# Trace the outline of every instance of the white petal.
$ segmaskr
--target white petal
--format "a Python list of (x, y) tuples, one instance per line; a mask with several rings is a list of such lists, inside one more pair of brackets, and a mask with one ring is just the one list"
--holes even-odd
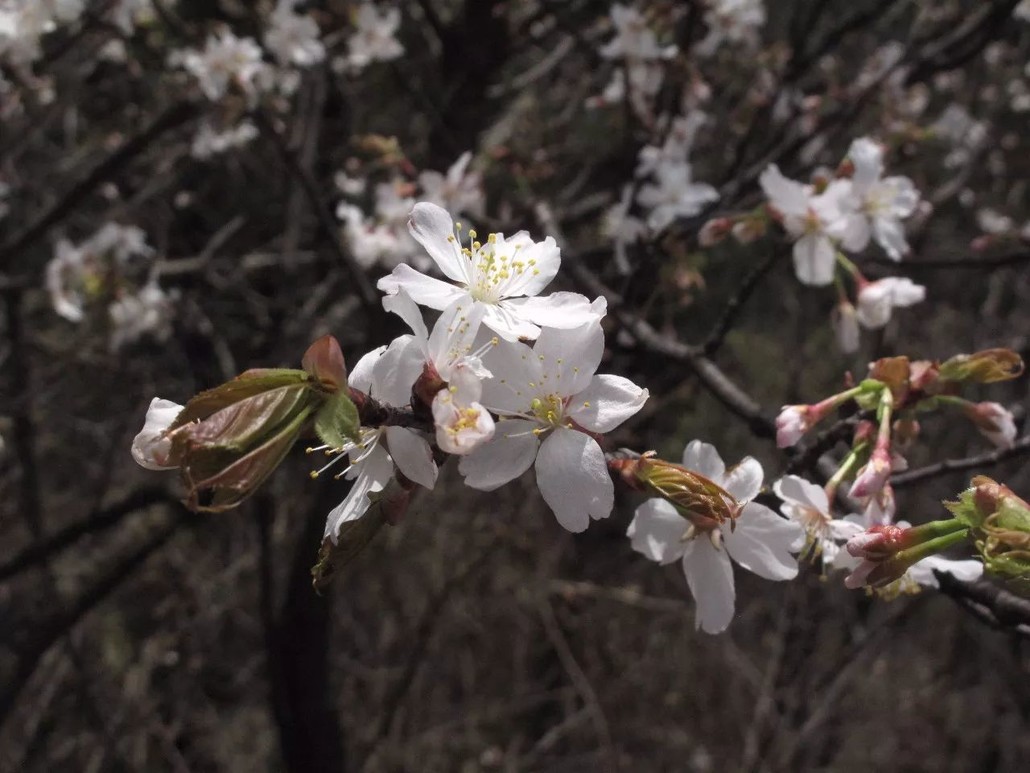
[(435, 324), (427, 346), (428, 359), (433, 363), (443, 380), (448, 381), (450, 365), (471, 352), (485, 311), (484, 305), (473, 301), (470, 296), (464, 296), (450, 305), (440, 316)]
[(786, 580), (794, 578), (798, 571), (797, 561), (791, 553), (800, 548), (804, 538), (804, 531), (797, 523), (783, 519), (766, 507), (752, 502), (745, 506), (732, 533), (728, 527), (723, 527), (723, 533), (725, 548), (736, 562), (746, 569), (766, 579), (773, 580)]
[(539, 359), (534, 355), (533, 350), (524, 344), (502, 341), (484, 355), (483, 362), (493, 376), (483, 383), (483, 397), (481, 402), (496, 413), (526, 413), (530, 408), (531, 402), (540, 392), (543, 373)]
[(367, 393), (371, 390), (373, 379), (373, 368), (387, 348), (384, 344), (362, 356), (348, 374), (348, 386), (357, 390)]
[(831, 284), (834, 276), (835, 262), (835, 251), (829, 239), (825, 234), (814, 233), (803, 236), (794, 244), (793, 251), (794, 266), (797, 278), (804, 284), (819, 286)]
[(984, 569), (982, 562), (975, 560), (958, 560), (950, 559), (939, 556), (930, 556), (918, 562), (908, 570), (920, 585), (936, 588), (940, 586), (934, 574), (935, 571), (949, 574), (961, 581), (971, 582), (978, 579), (983, 575)]
[(753, 458), (749, 456), (727, 471), (721, 485), (725, 490), (741, 503), (749, 501), (759, 494), (764, 478), (764, 472), (760, 463)]
[(388, 294), (394, 294), (403, 288), (417, 304), (440, 310), (445, 309), (459, 298), (468, 294), (463, 289), (426, 275), (403, 263), (396, 266), (390, 275), (381, 278), (377, 284), (377, 288)]
[(501, 305), (510, 309), (521, 317), (539, 326), (561, 329), (569, 329), (589, 324), (599, 319), (596, 307), (583, 295), (571, 292), (556, 292), (547, 296), (524, 298), (515, 298), (503, 301)]
[(554, 239), (549, 236), (543, 242), (535, 243), (528, 238), (518, 251), (517, 260), (527, 264), (531, 261), (535, 261), (533, 269), (514, 276), (512, 280), (504, 286), (504, 297), (525, 296), (536, 296), (552, 281), (560, 266), (560, 251)]
[(810, 198), (809, 189), (805, 185), (784, 177), (776, 165), (772, 164), (760, 175), (760, 184), (772, 206), (780, 212), (786, 215), (803, 216), (807, 211)]
[(540, 363), (544, 383), (543, 392), (556, 394), (565, 397), (577, 394), (588, 387), (601, 360), (604, 349), (604, 333), (597, 319), (588, 324), (571, 330), (544, 329), (533, 348), (533, 353)]
[(654, 561), (664, 564), (670, 563), (682, 557), (687, 543), (682, 539), (690, 524), (667, 501), (659, 499), (649, 499), (637, 508), (633, 519), (627, 531), (633, 549)]
[(392, 406), (401, 406), (409, 404), (412, 386), (422, 373), (425, 361), (422, 347), (414, 336), (404, 335), (394, 340), (374, 365), (372, 372), (372, 382), (369, 392), (374, 398)]
[(154, 397), (147, 411), (144, 426), (134, 439), (131, 448), (132, 456), (137, 463), (147, 469), (156, 470), (169, 469), (168, 456), (171, 449), (171, 438), (164, 437), (164, 433), (175, 420), (184, 407), (171, 401)]
[(412, 331), (416, 339), (422, 342), (428, 341), (429, 336), (419, 308), (405, 290), (401, 288), (395, 294), (383, 296), (382, 303), (384, 309), (401, 317)]
[(435, 486), (438, 472), (429, 443), (420, 435), (408, 429), (395, 426), (387, 426), (385, 432), (387, 445), (390, 453), (400, 472), (410, 480), (430, 490)]
[(445, 276), (459, 283), (468, 285), (467, 261), (461, 252), (460, 247), (454, 234), (454, 222), (450, 214), (440, 206), (426, 202), (420, 202), (414, 206), (409, 216), (408, 227), (411, 234), (426, 250)]
[(734, 616), (735, 598), (734, 580), (731, 562), (725, 550), (717, 550), (704, 534), (687, 542), (683, 558), (683, 566), (689, 588), (697, 603), (696, 627), (710, 634), (717, 634), (726, 630)]
[(873, 223), (873, 235), (877, 242), (892, 260), (899, 261), (910, 251), (905, 235), (904, 228), (899, 220), (887, 218), (876, 218)]
[(393, 474), (393, 463), (385, 450), (378, 444), (360, 464), (360, 469), (349, 493), (342, 503), (331, 511), (328, 517), (324, 536), (336, 541), (341, 524), (362, 517), (370, 505), (367, 494), (382, 490)]
[(586, 529), (591, 519), (608, 518), (614, 503), (614, 489), (603, 452), (594, 439), (583, 433), (566, 429), (558, 429), (542, 442), (535, 466), (537, 484), (543, 497), (563, 527), (572, 532), (580, 532)]
[(649, 393), (624, 377), (613, 375), (602, 374), (593, 377), (586, 388), (572, 397), (567, 413), (581, 426), (593, 432), (605, 433), (610, 431), (638, 412), (648, 398)]
[(725, 476), (725, 465), (716, 449), (713, 445), (698, 440), (694, 440), (687, 445), (684, 451), (682, 459), (682, 465), (689, 470), (696, 472), (708, 478), (720, 486)]
[(782, 500), (793, 502), (812, 508), (821, 513), (828, 513), (829, 505), (825, 489), (800, 477), (792, 475), (787, 475), (776, 481), (773, 486), (774, 493)]
[(868, 138), (861, 138), (854, 140), (847, 154), (854, 166), (853, 182), (860, 191), (868, 190), (872, 185), (880, 179), (883, 171), (883, 149), (879, 144)]
[(515, 419), (502, 421), (496, 424), (493, 438), (462, 459), (459, 464), (459, 471), (468, 486), (483, 491), (491, 491), (518, 477), (529, 469), (536, 457), (539, 443), (532, 431), (538, 424), (527, 420)]
[(517, 307), (513, 305), (514, 301), (503, 301), (497, 304), (482, 304), (484, 311), (482, 323), (493, 331), (504, 340), (514, 342), (521, 338), (533, 340), (540, 334), (540, 328), (525, 318)]

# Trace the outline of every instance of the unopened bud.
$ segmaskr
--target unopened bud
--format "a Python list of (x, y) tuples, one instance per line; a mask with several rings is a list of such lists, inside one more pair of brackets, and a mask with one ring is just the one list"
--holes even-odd
[(670, 502), (680, 514), (700, 530), (712, 530), (728, 520), (732, 524), (738, 516), (741, 506), (731, 494), (705, 476), (681, 466), (647, 455), (634, 459), (620, 459), (613, 462), (622, 478), (633, 487)]
[(954, 356), (940, 365), (940, 378), (946, 381), (981, 383), (991, 383), (1013, 379), (1021, 375), (1024, 369), (1024, 364), (1019, 354), (1009, 349), (996, 348), (975, 353)]
[(873, 496), (882, 490), (889, 478), (893, 468), (889, 442), (884, 443), (878, 442), (868, 462), (858, 473), (850, 490), (850, 495), (857, 498), (863, 498)]
[(719, 218), (714, 218), (706, 222), (702, 227), (698, 235), (698, 242), (700, 246), (705, 248), (713, 246), (723, 241), (730, 232), (733, 226), (733, 222), (730, 218), (724, 217)]
[(963, 404), (963, 412), (974, 424), (983, 436), (1000, 449), (1009, 449), (1014, 445), (1016, 430), (1013, 414), (997, 402), (989, 402), (973, 403), (967, 402)]
[(850, 538), (846, 545), (848, 553), (863, 560), (845, 580), (846, 587), (853, 589), (864, 586), (879, 588), (887, 585), (902, 577), (909, 568), (923, 559), (936, 554), (965, 540), (969, 532), (968, 527), (955, 518), (947, 521), (935, 521), (916, 527), (902, 527), (889, 525), (875, 526), (863, 533)]

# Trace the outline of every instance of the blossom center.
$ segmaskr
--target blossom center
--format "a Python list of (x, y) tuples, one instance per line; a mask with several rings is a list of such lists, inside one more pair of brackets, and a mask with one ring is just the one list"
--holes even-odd
[(542, 424), (552, 427), (557, 427), (562, 425), (564, 417), (564, 402), (562, 398), (554, 393), (542, 398), (534, 398), (530, 405), (533, 416)]
[(476, 231), (469, 230), (469, 246), (460, 248), (462, 253), (469, 263), (469, 280), (466, 287), (471, 296), (477, 301), (494, 304), (508, 295), (506, 291), (514, 282), (528, 274), (536, 275), (540, 273), (535, 259), (521, 260), (519, 253), (522, 244), (509, 245), (499, 240), (497, 234), (489, 233), (485, 243), (478, 241)]

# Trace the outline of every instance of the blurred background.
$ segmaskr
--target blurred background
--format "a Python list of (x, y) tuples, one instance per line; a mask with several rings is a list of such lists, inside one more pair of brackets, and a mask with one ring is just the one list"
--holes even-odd
[[(964, 594), (926, 593), (886, 601), (850, 590), (809, 563), (794, 583), (771, 583), (737, 572), (737, 619), (718, 637), (695, 632), (693, 606), (679, 565), (659, 567), (632, 552), (625, 531), (640, 496), (619, 491), (614, 513), (579, 536), (564, 532), (538, 495), (530, 474), (491, 495), (464, 488), (452, 461), (399, 525), (386, 528), (317, 595), (310, 582), (328, 511), (346, 495), (347, 481), (309, 480), (310, 461), (298, 448), (256, 496), (228, 514), (191, 515), (175, 475), (139, 469), (128, 450), (154, 395), (180, 402), (251, 367), (297, 367), (308, 343), (331, 332), (350, 362), (407, 330), (380, 308), (374, 282), (398, 263), (426, 261), (403, 227), (414, 200), (434, 199), (480, 230), (554, 235), (565, 261), (553, 288), (600, 294), (668, 339), (699, 347), (689, 357), (660, 352), (610, 314), (603, 372), (623, 374), (651, 391), (647, 407), (611, 437), (614, 444), (677, 459), (692, 438), (714, 443), (728, 463), (752, 454), (773, 481), (794, 457), (777, 450), (767, 424), (781, 405), (818, 401), (878, 357), (940, 358), (1002, 345), (1026, 355), (1030, 330), (1029, 6), (1015, 0), (680, 0), (623, 4), (586, 0), (247, 3), (234, 0), (0, 0), (0, 769), (15, 771), (555, 771), (1024, 770), (1030, 755), (1027, 620), (973, 608)], [(866, 277), (906, 276), (926, 287), (926, 298), (842, 354), (830, 317), (842, 314), (838, 290), (800, 285), (781, 231), (715, 242), (698, 236), (710, 218), (751, 213), (765, 201), (757, 177), (772, 162), (797, 180), (838, 166), (852, 140), (868, 135), (887, 147), (887, 173), (911, 177), (924, 203), (905, 225), (913, 254), (895, 264), (872, 246), (857, 260)], [(909, 467), (974, 458), (958, 471), (932, 467), (898, 485), (898, 518), (928, 521), (981, 471), (1028, 495), (1027, 456), (988, 457), (993, 449), (968, 423), (945, 413), (926, 416)], [(1025, 377), (974, 395), (1009, 407), (1021, 428), (1028, 388)], [(751, 402), (729, 406), (702, 372), (711, 365)], [(686, 173), (676, 182), (646, 168), (648, 160)]]

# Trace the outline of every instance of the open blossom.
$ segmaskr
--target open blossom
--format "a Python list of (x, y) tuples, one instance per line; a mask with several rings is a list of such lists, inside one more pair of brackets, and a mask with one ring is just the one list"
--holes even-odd
[(610, 17), (616, 36), (601, 48), (600, 55), (611, 60), (621, 58), (646, 60), (671, 58), (678, 51), (675, 45), (663, 47), (658, 44), (654, 31), (648, 26), (646, 18), (635, 7), (616, 3), (610, 8)]
[(743, 568), (769, 580), (788, 580), (797, 576), (798, 566), (794, 555), (803, 547), (805, 535), (800, 524), (782, 518), (766, 507), (751, 501), (760, 491), (764, 474), (761, 465), (749, 456), (728, 471), (714, 446), (694, 440), (685, 448), (682, 465), (704, 476), (721, 487), (744, 506), (733, 523), (725, 522), (708, 530), (696, 528), (665, 499), (650, 499), (638, 508), (627, 532), (634, 549), (655, 561), (665, 565), (680, 559), (691, 592), (697, 603), (696, 625), (707, 633), (715, 634), (726, 630), (732, 620), (735, 609), (735, 590), (731, 559)]
[(432, 170), (421, 171), (418, 179), (422, 190), (422, 199), (438, 205), (449, 212), (457, 214), (461, 213), (480, 218), (483, 214), (485, 200), (482, 185), (482, 176), (477, 172), (469, 171), (469, 165), (472, 159), (472, 153), (468, 150), (458, 158), (445, 174)]
[(325, 58), (325, 48), (320, 39), (320, 30), (314, 19), (306, 14), (300, 14), (295, 11), (296, 0), (279, 0), (270, 17), (264, 39), (265, 44), (281, 65), (295, 65), (301, 67), (306, 67), (321, 61)]
[(233, 149), (241, 148), (258, 136), (258, 131), (255, 125), (247, 120), (242, 120), (238, 124), (222, 130), (217, 130), (208, 122), (202, 123), (194, 136), (191, 147), (191, 154), (194, 158), (205, 160)]
[(841, 245), (850, 250), (858, 249), (861, 242), (862, 232), (854, 227), (855, 219), (845, 208), (852, 184), (847, 180), (833, 180), (822, 193), (816, 194), (813, 187), (784, 177), (774, 163), (761, 174), (760, 183), (775, 213), (781, 218), (784, 229), (794, 239), (793, 256), (796, 275), (801, 282), (811, 285), (826, 285), (832, 283), (835, 272), (837, 245)]
[(431, 402), (438, 446), (445, 452), (462, 455), (470, 452), (494, 435), (494, 422), (488, 410), (481, 404), (482, 380), (491, 376), (473, 347), (483, 315), (483, 308), (466, 299), (459, 299), (441, 314), (430, 335), (414, 302), (403, 290), (382, 300), (384, 308), (401, 316), (414, 333), (397, 339), (400, 353), (394, 371), (399, 381), (414, 384), (421, 377), (438, 388)]
[(143, 429), (135, 437), (132, 443), (131, 452), (134, 459), (139, 465), (152, 470), (161, 470), (173, 468), (168, 459), (171, 449), (172, 442), (165, 433), (185, 406), (160, 398), (154, 398), (148, 408)]
[(773, 488), (776, 495), (782, 500), (781, 511), (786, 517), (800, 525), (807, 535), (807, 543), (816, 555), (821, 555), (824, 568), (842, 568), (840, 543), (862, 532), (864, 528), (856, 519), (834, 519), (830, 511), (830, 505), (825, 489), (797, 476), (788, 475), (775, 482)]
[(919, 202), (919, 193), (910, 179), (902, 176), (883, 177), (883, 147), (868, 138), (859, 138), (852, 143), (848, 155), (854, 167), (849, 203), (862, 215), (853, 226), (857, 229), (851, 249), (858, 250), (864, 249), (871, 235), (892, 260), (900, 260), (909, 250), (901, 221), (913, 214)]
[(345, 64), (356, 70), (360, 70), (375, 61), (390, 61), (403, 55), (404, 47), (395, 37), (401, 21), (400, 10), (396, 8), (387, 8), (380, 13), (373, 2), (365, 2), (360, 5), (354, 15), (355, 30), (348, 40), (348, 56)]
[(475, 240), (475, 231), (469, 231), (470, 246), (463, 249), (455, 235), (455, 225), (449, 213), (434, 204), (419, 202), (411, 211), (409, 229), (414, 238), (422, 245), (441, 271), (454, 285), (426, 275), (405, 264), (397, 265), (391, 274), (379, 280), (377, 287), (390, 295), (404, 289), (416, 303), (442, 311), (460, 298), (468, 298), (484, 308), (483, 323), (504, 339), (512, 341), (522, 338), (535, 339), (540, 333), (540, 325), (567, 330), (598, 320), (598, 315), (584, 296), (563, 291), (544, 297), (537, 297), (556, 274), (560, 264), (559, 250), (553, 238), (548, 236), (543, 242), (534, 242), (525, 231), (507, 239), (501, 234), (490, 234), (483, 244)]
[(706, 204), (718, 200), (719, 194), (711, 185), (693, 182), (691, 166), (689, 163), (665, 164), (656, 169), (657, 184), (644, 184), (636, 198), (643, 208), (649, 210), (648, 225), (657, 232), (664, 229), (678, 217), (688, 217), (698, 214)]
[(857, 294), (857, 319), (865, 328), (875, 329), (883, 327), (889, 322), (894, 308), (908, 307), (925, 300), (925, 287), (914, 283), (908, 278), (891, 277), (862, 284)]
[(231, 86), (235, 85), (253, 102), (261, 91), (269, 85), (270, 67), (263, 61), (261, 47), (250, 37), (239, 38), (227, 28), (208, 37), (204, 49), (200, 50), (191, 49), (173, 52), (169, 59), (170, 64), (184, 68), (195, 77), (202, 92), (210, 101), (218, 101), (226, 96)]
[(154, 282), (149, 282), (136, 292), (124, 292), (108, 306), (108, 314), (111, 325), (109, 348), (114, 352), (148, 335), (159, 341), (165, 341), (171, 334), (177, 296), (173, 293), (167, 293)]
[(697, 52), (703, 56), (710, 56), (725, 42), (753, 46), (757, 44), (759, 31), (766, 21), (766, 15), (763, 0), (712, 0), (705, 11), (704, 20), (709, 33), (698, 45)]
[[(341, 524), (361, 518), (370, 506), (369, 494), (381, 491), (394, 474), (394, 464), (406, 478), (428, 489), (433, 489), (438, 473), (429, 443), (419, 432), (402, 427), (389, 426), (375, 428), (361, 427), (361, 441), (338, 448), (317, 448), (334, 457), (320, 472), (330, 468), (341, 459), (349, 458), (349, 465), (341, 476), (354, 481), (351, 490), (343, 501), (328, 514), (325, 536), (336, 542)], [(383, 346), (363, 356), (349, 373), (348, 385), (384, 403), (395, 406), (407, 404), (412, 381), (398, 368), (407, 341), (396, 341), (388, 347)]]
[[(543, 497), (563, 527), (576, 533), (585, 530), (592, 519), (607, 518), (614, 504), (614, 490), (603, 451), (591, 433), (608, 433), (640, 410), (649, 393), (623, 377), (612, 375), (594, 375), (603, 354), (604, 334), (597, 318), (574, 330), (544, 329), (532, 349), (523, 344), (502, 342), (483, 358), (494, 377), (483, 383), (483, 403), (501, 416), (492, 439), (461, 460), (459, 469), (469, 487), (490, 492), (519, 476), (535, 463), (536, 481)], [(603, 301), (597, 301), (596, 314), (603, 314)]]

